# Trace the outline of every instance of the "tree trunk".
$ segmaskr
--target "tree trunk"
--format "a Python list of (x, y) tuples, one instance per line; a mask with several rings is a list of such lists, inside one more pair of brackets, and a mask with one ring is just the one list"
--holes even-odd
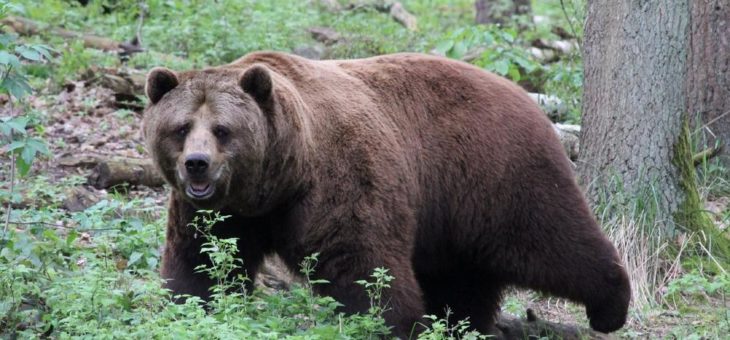
[(586, 23), (584, 53), (585, 83), (583, 105), (581, 152), (579, 158), (579, 170), (582, 183), (589, 186), (589, 197), (595, 204), (601, 191), (612, 180), (611, 176), (618, 176), (624, 186), (623, 190), (633, 197), (650, 181), (657, 189), (658, 209), (662, 210), (662, 218), (668, 220), (687, 196), (680, 186), (680, 172), (673, 159), (686, 155), (676, 155), (675, 149), (682, 127), (683, 114), (686, 106), (683, 96), (687, 49), (687, 35), (689, 16), (687, 0), (641, 2), (619, 1), (589, 1)]
[(525, 15), (531, 13), (531, 1), (529, 0), (513, 0), (513, 2), (515, 6), (515, 14), (520, 15)]
[[(633, 201), (643, 201), (652, 205), (648, 211), (660, 223), (665, 235), (673, 235), (679, 228), (701, 232), (707, 235), (719, 235), (703, 211), (697, 190), (691, 152), (687, 92), (684, 86), (688, 71), (690, 20), (690, 5), (688, 0), (666, 0), (662, 1), (589, 1), (585, 32), (584, 55), (585, 80), (581, 145), (578, 165), (580, 179), (588, 188), (589, 199), (595, 204), (603, 194), (613, 198), (622, 193)], [(727, 255), (727, 240), (720, 236), (715, 241), (725, 244), (718, 250)]]
[(707, 0), (703, 1), (691, 1), (690, 9), (691, 17), (689, 49), (688, 72), (686, 81), (687, 91), (687, 111), (696, 124), (695, 128), (703, 126), (698, 136), (702, 145), (707, 146), (724, 145), (720, 158), (726, 167), (730, 167), (730, 0)]
[(515, 15), (523, 15), (531, 13), (531, 5), (530, 0), (475, 0), (476, 18), (476, 24), (505, 23), (508, 18)]

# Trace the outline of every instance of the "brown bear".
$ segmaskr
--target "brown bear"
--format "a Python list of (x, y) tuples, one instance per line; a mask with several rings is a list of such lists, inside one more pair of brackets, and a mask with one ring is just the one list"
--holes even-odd
[(172, 188), (166, 244), (161, 272), (172, 292), (207, 297), (212, 282), (193, 268), (208, 261), (200, 252), (201, 240), (188, 225), (198, 209), (216, 209), (231, 217), (213, 229), (219, 236), (236, 237), (245, 272), (253, 280), (265, 254), (277, 253), (294, 270), (305, 256), (320, 253), (314, 277), (330, 282), (315, 289), (342, 302), (344, 313), (365, 312), (370, 304), (364, 290), (355, 280), (368, 278), (375, 267), (387, 267), (395, 278), (383, 301), (387, 301), (386, 321), (398, 336), (409, 337), (424, 314), (443, 315), (447, 306), (453, 311), (452, 320), (469, 317), (474, 328), (491, 333), (503, 289), (509, 286), (526, 287), (584, 303), (592, 328), (602, 332), (617, 331), (625, 322), (631, 293), (628, 276), (613, 245), (601, 231), (575, 181), (572, 168), (548, 119), (520, 87), (505, 79), (465, 63), (421, 54), (397, 54), (357, 60), (314, 61), (283, 53), (264, 52), (250, 54), (225, 66), (178, 73), (161, 67), (149, 72), (146, 89), (150, 102), (144, 114), (144, 132), (154, 161)]

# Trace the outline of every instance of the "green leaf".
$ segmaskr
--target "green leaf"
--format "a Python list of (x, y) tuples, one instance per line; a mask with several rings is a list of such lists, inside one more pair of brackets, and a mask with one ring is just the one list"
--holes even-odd
[(139, 252), (133, 252), (130, 256), (128, 262), (128, 266), (130, 266), (138, 261), (142, 258), (143, 254)]
[(15, 52), (17, 53), (24, 58), (33, 61), (41, 61), (42, 59), (42, 55), (37, 51), (36, 50), (24, 45), (20, 45), (15, 48)]
[(55, 50), (46, 45), (34, 44), (35, 45), (30, 45), (29, 47), (41, 54), (46, 60), (51, 60), (52, 58), (50, 52)]
[(510, 64), (508, 60), (502, 59), (497, 61), (492, 65), (494, 72), (495, 72), (503, 76), (507, 75), (509, 68)]
[(36, 138), (30, 138), (26, 140), (26, 142), (28, 147), (32, 147), (33, 148), (37, 151), (45, 155), (50, 156), (50, 153), (51, 154), (44, 141), (41, 140)]
[(490, 46), (494, 44), (495, 40), (494, 36), (492, 33), (488, 32), (484, 32), (483, 37), (484, 43), (486, 46)]
[(9, 300), (1, 301), (0, 302), (0, 315), (11, 315), (10, 312), (13, 307), (14, 307), (10, 300), (8, 299)]
[(37, 150), (31, 147), (28, 147), (26, 143), (26, 147), (22, 149), (21, 153), (21, 157), (23, 160), (25, 162), (30, 166), (36, 157)]
[(513, 56), (512, 59), (513, 62), (518, 65), (525, 69), (526, 72), (529, 73), (533, 72), (536, 67), (536, 63), (532, 62), (531, 63), (528, 59), (518, 56)]
[(19, 74), (15, 72), (11, 72), (3, 81), (0, 87), (4, 88), (14, 97), (18, 99), (22, 98), (27, 94), (31, 92), (32, 90), (28, 83), (26, 78)]
[(29, 172), (30, 168), (30, 164), (25, 162), (22, 157), (18, 157), (16, 160), (16, 167), (18, 171), (21, 176), (24, 176)]
[(9, 144), (6, 148), (7, 152), (11, 152), (18, 149), (24, 148), (26, 144), (24, 139), (20, 141), (15, 141)]
[(436, 46), (435, 50), (442, 54), (446, 55), (448, 51), (450, 51), (454, 45), (454, 41), (450, 40), (446, 40), (448, 41), (443, 41)]
[(516, 82), (520, 80), (521, 79), (521, 75), (518, 67), (511, 65), (509, 68), (508, 74), (510, 79)]
[(24, 116), (18, 116), (20, 117), (16, 117), (9, 120), (4, 124), (6, 124), (12, 129), (23, 135), (27, 134), (26, 133), (26, 128), (29, 121), (29, 118)]
[(79, 233), (72, 229), (71, 229), (68, 234), (65, 241), (66, 241), (66, 246), (69, 247), (73, 244), (74, 241), (78, 238), (79, 234)]
[(18, 67), (20, 66), (20, 62), (18, 58), (16, 56), (5, 51), (0, 51), (0, 65), (8, 65), (14, 67)]
[(467, 51), (467, 46), (465, 42), (463, 41), (459, 41), (459, 42), (455, 44), (448, 54), (449, 57), (455, 59), (459, 59), (464, 56), (464, 55)]
[(16, 35), (8, 34), (0, 34), (0, 46), (6, 46), (10, 44), (15, 41), (16, 41), (17, 37)]
[(52, 229), (44, 229), (42, 234), (46, 239), (51, 240), (55, 242), (59, 242), (59, 238), (55, 231)]
[(516, 31), (508, 29), (506, 29), (498, 31), (498, 36), (499, 34), (500, 38), (509, 43), (513, 43), (516, 36)]

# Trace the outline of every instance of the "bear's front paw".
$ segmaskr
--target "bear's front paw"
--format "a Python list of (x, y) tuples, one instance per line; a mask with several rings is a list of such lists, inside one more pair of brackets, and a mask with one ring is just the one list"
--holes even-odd
[(613, 301), (603, 305), (592, 308), (587, 308), (586, 312), (589, 319), (591, 328), (594, 330), (605, 333), (609, 333), (620, 329), (625, 324), (627, 316), (627, 308), (624, 304)]

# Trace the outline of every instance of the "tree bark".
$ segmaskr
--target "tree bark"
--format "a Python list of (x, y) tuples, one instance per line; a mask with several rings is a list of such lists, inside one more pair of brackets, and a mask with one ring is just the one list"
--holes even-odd
[(501, 23), (505, 23), (508, 18), (514, 15), (520, 15), (529, 14), (531, 11), (531, 5), (530, 0), (476, 0), (475, 3), (476, 16), (475, 20), (477, 24)]
[(688, 73), (688, 56), (690, 52), (690, 5), (688, 0), (667, 0), (663, 1), (589, 1), (585, 33), (584, 56), (585, 79), (581, 145), (578, 164), (580, 180), (588, 187), (588, 196), (592, 203), (597, 203), (600, 197), (613, 197), (618, 192), (634, 201), (642, 200), (652, 205), (648, 211), (661, 224), (666, 235), (671, 235), (680, 230), (689, 230), (717, 236), (715, 240), (721, 253), (728, 256), (728, 242), (712, 225), (702, 209), (695, 181), (687, 107), (688, 99), (685, 83)]
[(679, 184), (680, 171), (674, 164), (676, 142), (681, 131), (685, 102), (683, 97), (687, 48), (687, 37), (689, 18), (688, 4), (685, 0), (643, 2), (615, 1), (589, 1), (586, 23), (584, 53), (585, 83), (583, 105), (581, 152), (579, 158), (579, 171), (582, 183), (589, 186), (589, 197), (594, 203), (613, 175), (619, 176), (626, 192), (637, 194), (650, 179), (657, 188), (658, 204), (664, 218), (669, 217), (686, 197)]
[(702, 127), (698, 136), (702, 145), (708, 147), (723, 145), (723, 151), (720, 155), (720, 159), (726, 167), (730, 167), (730, 0), (707, 0), (705, 1), (691, 1), (690, 8), (690, 31), (688, 70), (686, 82), (687, 92), (687, 111), (696, 124), (694, 128)]

